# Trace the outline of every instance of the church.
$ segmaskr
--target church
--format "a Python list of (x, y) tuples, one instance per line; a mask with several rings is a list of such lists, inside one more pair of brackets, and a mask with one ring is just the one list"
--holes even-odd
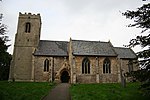
[(106, 42), (99, 41), (77, 40), (71, 39), (71, 37), (69, 41), (60, 41), (44, 40), (40, 40), (41, 18), (40, 14), (23, 13), (19, 13), (17, 31), (15, 35), (15, 39), (13, 55), (11, 63), (10, 71), (9, 76), (9, 80), (18, 81), (44, 82), (55, 82), (59, 83), (64, 82), (76, 84), (74, 83), (114, 83), (121, 82), (122, 77), (124, 77), (124, 73), (133, 71), (139, 68), (132, 62), (137, 61), (137, 56), (131, 48), (119, 47), (114, 47), (110, 41)]

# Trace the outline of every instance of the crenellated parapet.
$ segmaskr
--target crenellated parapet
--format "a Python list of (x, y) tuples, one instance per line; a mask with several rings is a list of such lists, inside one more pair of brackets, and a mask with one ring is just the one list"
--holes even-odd
[(19, 17), (23, 17), (34, 18), (41, 18), (40, 14), (39, 13), (37, 14), (27, 13), (25, 12), (24, 14), (20, 12), (19, 13)]

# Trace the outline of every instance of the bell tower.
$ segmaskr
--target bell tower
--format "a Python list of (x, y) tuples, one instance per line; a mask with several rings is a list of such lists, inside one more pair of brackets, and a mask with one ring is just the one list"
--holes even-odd
[(37, 47), (39, 43), (40, 39), (41, 21), (41, 19), (40, 14), (36, 14), (26, 13), (25, 14), (19, 13), (18, 23), (17, 32), (15, 38), (14, 48), (12, 61), (11, 64), (9, 79), (12, 80), (12, 79), (18, 81), (32, 81), (33, 79), (33, 53), (34, 51)]

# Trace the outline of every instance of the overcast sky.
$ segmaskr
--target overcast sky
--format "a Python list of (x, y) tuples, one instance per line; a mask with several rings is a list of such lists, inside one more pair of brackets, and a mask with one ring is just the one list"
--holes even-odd
[(125, 18), (121, 13), (126, 11), (127, 10), (136, 10), (136, 8), (142, 6), (144, 2), (145, 3), (149, 2), (149, 0), (145, 2), (141, 0), (2, 0), (4, 1), (0, 3), (0, 12), (3, 13), (4, 18), (3, 19), (3, 23), (4, 23), (8, 26), (9, 32), (8, 34), (11, 41), (9, 43), (13, 46), (9, 47), (8, 51), (12, 54), (13, 50), (15, 34), (16, 34), (18, 18), (19, 12), (23, 13), (27, 12), (28, 13), (30, 12), (35, 14), (40, 13), (42, 19), (41, 40), (48, 40), (69, 41), (70, 36), (72, 39), (81, 40), (102, 41), (106, 41), (106, 42), (110, 40), (112, 44), (116, 47), (121, 46), (128, 44), (130, 39), (134, 38), (140, 31), (140, 30), (133, 28), (129, 28), (126, 26), (132, 22), (132, 21), (128, 19)]

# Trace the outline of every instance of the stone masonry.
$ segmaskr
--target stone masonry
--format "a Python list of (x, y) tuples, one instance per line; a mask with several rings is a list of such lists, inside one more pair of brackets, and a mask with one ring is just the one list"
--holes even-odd
[[(62, 82), (75, 83), (114, 83), (121, 82), (121, 77), (124, 73), (138, 69), (138, 66), (131, 62), (137, 61), (137, 58), (134, 52), (130, 48), (116, 47), (113, 46), (110, 41), (106, 42), (97, 41), (75, 40), (70, 39), (69, 41), (58, 41), (44, 40), (40, 40), (41, 28), (41, 18), (40, 14), (36, 14), (26, 13), (25, 14), (19, 13), (17, 32), (15, 38), (15, 43), (14, 48), (13, 57), (10, 70), (9, 80), (18, 81), (26, 81), (43, 82), (47, 81), (52, 83), (53, 81), (58, 83)], [(126, 79), (129, 81), (131, 80)]]

